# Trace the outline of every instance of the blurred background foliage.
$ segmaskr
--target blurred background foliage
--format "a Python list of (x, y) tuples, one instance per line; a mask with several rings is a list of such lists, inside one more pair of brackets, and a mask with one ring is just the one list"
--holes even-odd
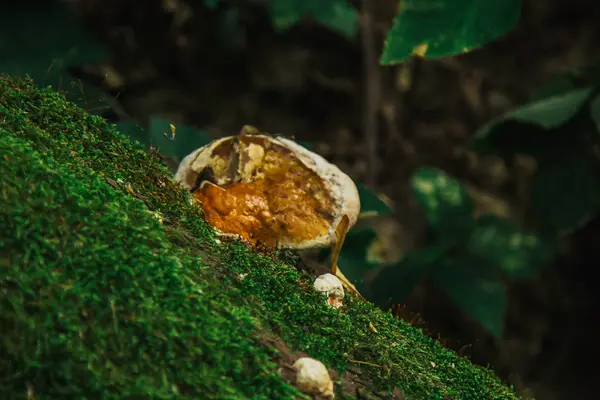
[[(102, 116), (145, 147), (157, 151), (172, 170), (186, 154), (220, 136), (233, 134), (246, 124), (290, 136), (339, 165), (357, 181), (363, 207), (359, 223), (349, 234), (338, 262), (343, 272), (369, 300), (420, 326), (477, 363), (489, 364), (513, 384), (531, 389), (538, 399), (584, 399), (593, 380), (581, 361), (596, 332), (591, 326), (599, 302), (594, 280), (587, 279), (596, 263), (600, 201), (600, 107), (596, 41), (600, 31), (593, 22), (600, 14), (600, 7), (584, 1), (408, 0), (396, 1), (296, 0), (206, 1), (154, 0), (142, 4), (129, 0), (28, 1), (2, 6), (0, 36), (0, 73), (31, 76), (40, 86), (51, 86), (88, 111)], [(325, 265), (330, 251), (305, 256)]]

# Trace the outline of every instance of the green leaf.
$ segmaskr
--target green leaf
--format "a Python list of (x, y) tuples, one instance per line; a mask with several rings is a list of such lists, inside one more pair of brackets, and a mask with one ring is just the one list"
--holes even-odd
[(499, 267), (502, 272), (508, 276), (515, 278), (530, 278), (535, 277), (540, 268), (550, 260), (551, 252), (547, 245), (535, 234), (523, 231), (508, 219), (492, 215), (487, 215), (479, 218), (468, 242), (468, 250), (479, 258)]
[(579, 149), (575, 148), (554, 159), (540, 165), (531, 185), (530, 192), (532, 214), (537, 224), (545, 233), (562, 235), (585, 224), (598, 213), (600, 206), (600, 164), (593, 154), (589, 154), (585, 149)]
[(417, 170), (412, 179), (412, 187), (414, 195), (424, 210), (427, 219), (438, 240), (444, 244), (455, 244), (468, 237), (473, 225), (473, 214), (474, 206), (471, 198), (460, 184), (443, 172), (434, 168), (424, 167)]
[(67, 67), (104, 59), (106, 55), (104, 47), (99, 43), (90, 39), (75, 16), (70, 12), (65, 1), (50, 1), (34, 7), (14, 6), (5, 12), (0, 13), (0, 23), (3, 28), (0, 33), (0, 72), (16, 76), (29, 75), (39, 86), (50, 86), (64, 93), (69, 100), (90, 111), (106, 108), (103, 94), (100, 90), (75, 79), (66, 73)]
[(446, 259), (444, 264), (432, 271), (432, 277), (436, 285), (448, 295), (451, 301), (469, 317), (480, 322), (484, 328), (497, 338), (501, 337), (504, 329), (504, 320), (506, 315), (508, 302), (506, 286), (496, 273), (493, 267), (468, 257), (462, 257), (458, 259)]
[(572, 140), (572, 135), (560, 129), (576, 115), (587, 101), (592, 93), (592, 88), (582, 88), (531, 103), (527, 104), (492, 121), (481, 128), (473, 138), (471, 144), (474, 149), (479, 151), (496, 153), (505, 157), (515, 154), (524, 154), (538, 157), (543, 154), (559, 151), (565, 144)]
[(568, 122), (581, 108), (589, 98), (592, 93), (593, 88), (590, 87), (578, 89), (524, 105), (513, 111), (501, 117), (500, 121), (511, 120), (535, 124), (543, 128), (548, 129), (556, 128)]
[(469, 51), (501, 36), (514, 27), (519, 20), (522, 6), (522, 0), (402, 0), (400, 4), (400, 9), (394, 21), (394, 25), (388, 33), (380, 64), (391, 65), (403, 62), (413, 54), (434, 58), (455, 55)]
[(355, 182), (358, 190), (361, 206), (361, 215), (375, 215), (380, 216), (393, 214), (393, 210), (379, 197), (371, 190), (366, 187), (359, 182)]
[(571, 69), (564, 73), (559, 74), (551, 78), (538, 87), (530, 96), (531, 100), (535, 101), (569, 92), (575, 89), (600, 85), (600, 65), (590, 65), (585, 67)]
[(399, 304), (405, 301), (411, 294), (415, 286), (421, 280), (438, 264), (443, 260), (445, 253), (443, 248), (438, 246), (431, 246), (422, 250), (410, 252), (398, 263), (385, 267), (376, 277), (373, 281), (369, 290), (369, 300), (385, 309), (391, 304)]
[(334, 30), (340, 33), (346, 37), (351, 38), (356, 35), (358, 23), (358, 14), (355, 8), (354, 8), (345, 1), (336, 1), (328, 0), (331, 4), (331, 8), (319, 7), (314, 13), (314, 17), (317, 22)]
[(345, 0), (292, 0), (288, 1), (270, 0), (268, 4), (270, 16), (275, 27), (282, 31), (287, 30), (302, 20), (305, 16), (310, 15), (318, 22), (334, 30), (347, 37), (354, 37), (357, 31), (358, 21), (358, 11)]

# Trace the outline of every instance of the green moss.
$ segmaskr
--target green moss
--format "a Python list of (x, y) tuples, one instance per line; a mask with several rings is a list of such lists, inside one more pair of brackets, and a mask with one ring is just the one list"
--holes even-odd
[(201, 270), (206, 267), (202, 260), (187, 256), (170, 245), (158, 222), (140, 201), (129, 199), (95, 176), (83, 176), (40, 156), (24, 141), (0, 129), (0, 172), (3, 182), (0, 198), (3, 220), (0, 236), (2, 250), (0, 312), (2, 335), (0, 374), (0, 392), (24, 398), (28, 389), (41, 398), (124, 398), (128, 396), (148, 396), (154, 398), (293, 398), (296, 390), (281, 380), (271, 359), (273, 355), (259, 343), (254, 320), (246, 310), (234, 306), (228, 297), (214, 281), (202, 279)]
[[(0, 328), (2, 336), (0, 351), (0, 392), (24, 399), (29, 389), (39, 398), (247, 398), (295, 398), (299, 393), (280, 378), (274, 361), (278, 355), (261, 343), (259, 325), (269, 328), (296, 350), (304, 351), (342, 373), (351, 369), (367, 377), (378, 390), (400, 387), (408, 399), (514, 399), (519, 398), (489, 371), (476, 366), (424, 336), (421, 331), (351, 297), (342, 313), (331, 309), (311, 289), (310, 277), (300, 274), (283, 258), (273, 260), (236, 243), (216, 245), (212, 229), (204, 222), (188, 194), (173, 182), (160, 163), (99, 118), (87, 115), (50, 90), (37, 90), (29, 80), (0, 78), (0, 171), (2, 182), (0, 188)], [(159, 223), (154, 212), (165, 219)]]
[[(396, 385), (412, 399), (514, 399), (518, 397), (486, 369), (474, 366), (467, 360), (444, 348), (433, 340), (423, 335), (422, 331), (394, 318), (388, 313), (383, 313), (372, 304), (363, 302), (354, 297), (350, 297), (346, 310), (341, 313), (325, 305), (323, 299), (310, 289), (311, 281), (310, 277), (302, 275), (281, 263), (273, 262), (267, 257), (254, 254), (241, 245), (233, 245), (221, 254), (221, 260), (236, 274), (246, 274), (241, 291), (246, 299), (254, 299), (264, 306), (258, 312), (267, 316), (274, 331), (299, 350), (304, 351), (340, 371), (359, 368), (372, 379), (376, 389), (385, 390)], [(298, 284), (300, 280), (306, 283), (301, 290)], [(378, 332), (371, 330), (371, 324)]]

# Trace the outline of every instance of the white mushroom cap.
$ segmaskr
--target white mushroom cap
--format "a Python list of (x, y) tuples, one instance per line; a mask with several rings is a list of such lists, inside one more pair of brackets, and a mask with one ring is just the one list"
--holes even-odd
[(328, 371), (324, 364), (317, 360), (308, 357), (304, 357), (297, 360), (293, 365), (293, 368), (297, 371), (296, 380), (296, 384), (301, 391), (308, 394), (325, 396), (333, 399), (334, 397), (333, 384)]
[(328, 303), (338, 309), (342, 304), (342, 300), (345, 294), (342, 282), (334, 275), (330, 273), (326, 273), (316, 278), (316, 279), (313, 285), (314, 289), (318, 292), (327, 294), (328, 299)]
[[(252, 134), (252, 137), (260, 139), (285, 148), (306, 168), (316, 173), (322, 179), (325, 188), (333, 199), (334, 207), (331, 211), (333, 218), (327, 231), (320, 235), (311, 239), (297, 242), (282, 240), (278, 243), (278, 247), (302, 249), (321, 247), (326, 247), (336, 242), (336, 229), (346, 214), (349, 221), (348, 230), (356, 223), (360, 210), (360, 201), (357, 188), (352, 179), (335, 165), (330, 163), (321, 156), (305, 148), (292, 140), (280, 137), (275, 137), (259, 134)], [(241, 136), (231, 136), (216, 140), (194, 151), (183, 159), (175, 175), (175, 180), (191, 191), (197, 183), (197, 179), (205, 168), (211, 167), (215, 175), (215, 185), (222, 185), (234, 181), (251, 182), (258, 167), (264, 156), (264, 150), (255, 144), (242, 146), (234, 141)], [(215, 159), (214, 154), (215, 149), (229, 147), (231, 152), (245, 152), (245, 157), (236, 157), (231, 153)]]

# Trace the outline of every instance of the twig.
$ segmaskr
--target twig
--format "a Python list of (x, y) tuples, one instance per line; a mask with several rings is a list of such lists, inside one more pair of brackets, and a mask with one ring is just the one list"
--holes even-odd
[(354, 360), (348, 357), (348, 361), (359, 364), (373, 366), (373, 367), (382, 368), (382, 366), (381, 365), (368, 362), (364, 361), (356, 360)]
[(365, 183), (370, 187), (374, 187), (377, 175), (379, 171), (379, 162), (377, 154), (378, 132), (378, 110), (381, 99), (381, 79), (376, 51), (373, 23), (372, 0), (362, 0), (362, 33), (363, 59), (365, 75), (364, 80), (366, 94), (365, 101), (363, 133), (367, 149), (367, 156), (369, 168)]

